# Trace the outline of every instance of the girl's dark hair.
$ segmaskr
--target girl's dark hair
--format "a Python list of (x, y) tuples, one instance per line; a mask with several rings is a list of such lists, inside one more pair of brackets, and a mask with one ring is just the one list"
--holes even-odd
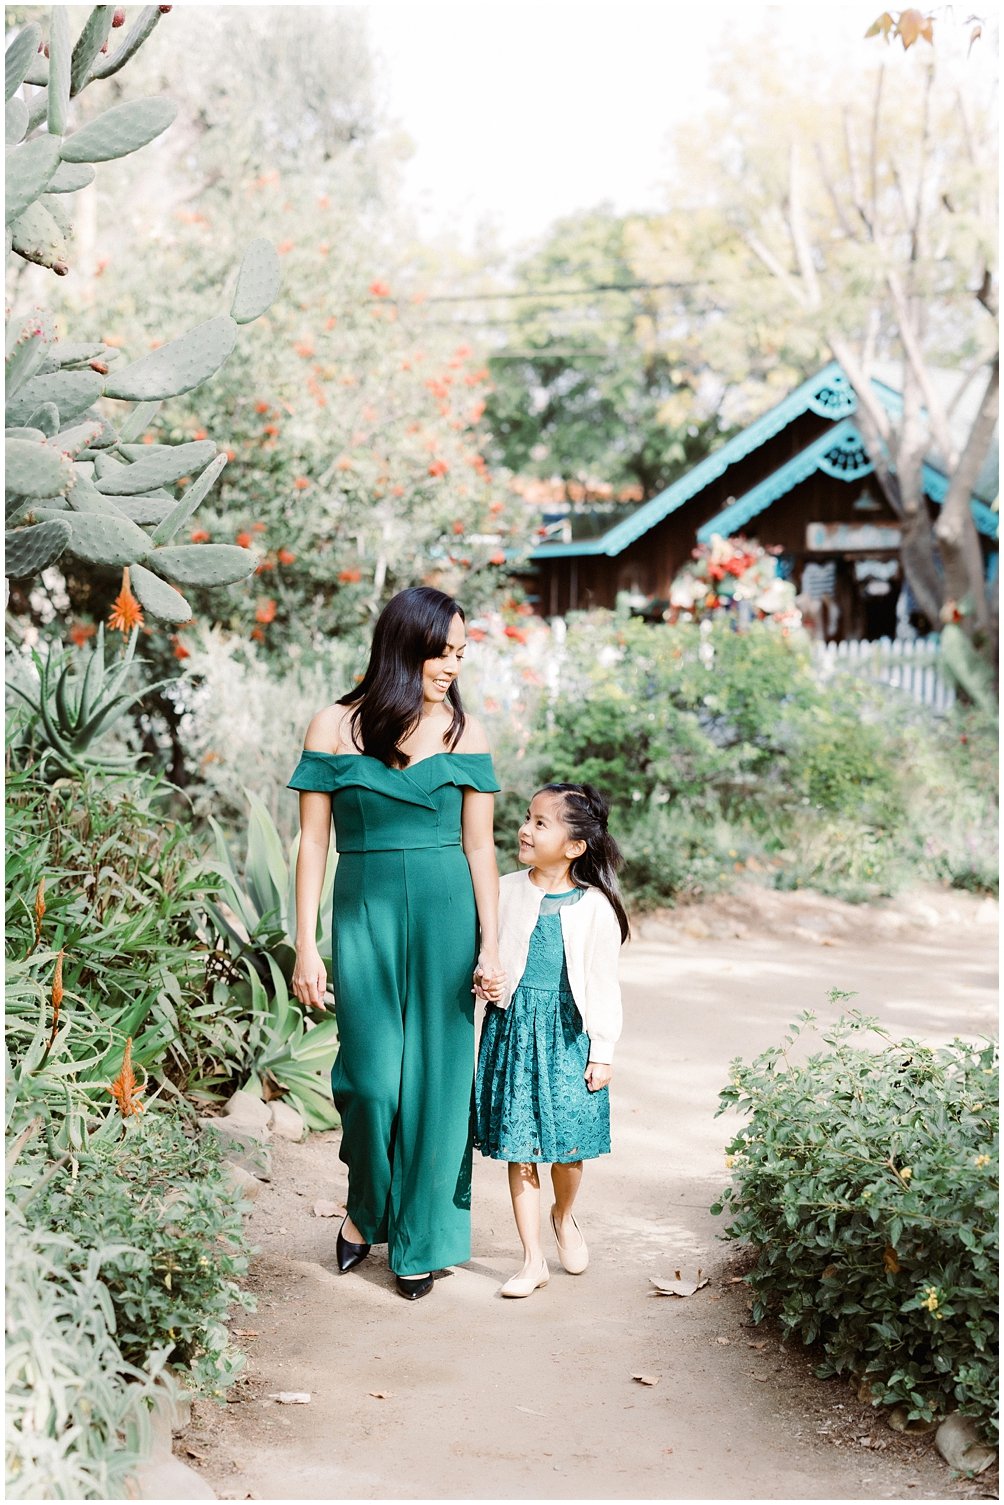
[[(398, 746), (418, 724), (423, 704), (422, 664), (442, 654), (448, 641), (451, 624), (457, 614), (465, 621), (463, 609), (450, 597), (437, 589), (421, 586), (401, 590), (384, 607), (375, 626), (368, 665), (360, 684), (336, 703), (355, 707), (350, 720), (351, 735), (362, 751), (391, 767), (406, 767), (411, 760)], [(447, 739), (451, 751), (462, 736), (466, 721), (456, 680), (445, 695), (453, 713)]]
[(609, 901), (618, 919), (623, 943), (630, 937), (630, 926), (619, 888), (616, 875), (623, 863), (623, 857), (616, 842), (607, 829), (609, 803), (594, 786), (587, 784), (551, 783), (541, 788), (540, 793), (555, 793), (563, 798), (561, 818), (572, 840), (583, 840), (586, 844), (586, 851), (572, 861), (570, 870), (573, 881), (579, 886), (599, 889)]

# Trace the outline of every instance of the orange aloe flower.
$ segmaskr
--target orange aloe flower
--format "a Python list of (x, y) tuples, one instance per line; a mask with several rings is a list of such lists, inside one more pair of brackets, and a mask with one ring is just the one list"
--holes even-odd
[(143, 1104), (138, 1100), (143, 1090), (137, 1084), (131, 1061), (132, 1049), (132, 1037), (128, 1037), (119, 1074), (108, 1089), (116, 1102), (120, 1113), (123, 1118), (135, 1115), (143, 1111)]
[(109, 628), (126, 634), (143, 625), (143, 615), (139, 604), (132, 592), (129, 577), (129, 569), (127, 565), (123, 570), (122, 584), (120, 592), (114, 603), (108, 619)]
[[(61, 948), (57, 957), (51, 991), (52, 1022), (47, 1051), (50, 1050), (55, 1040), (58, 1029), (60, 1011), (64, 993), (62, 978), (64, 952)], [(36, 914), (38, 902), (36, 900)]]
[(42, 923), (46, 909), (44, 896), (45, 879), (43, 875), (39, 883), (34, 906), (35, 920), (35, 945), (37, 945), (41, 937)]

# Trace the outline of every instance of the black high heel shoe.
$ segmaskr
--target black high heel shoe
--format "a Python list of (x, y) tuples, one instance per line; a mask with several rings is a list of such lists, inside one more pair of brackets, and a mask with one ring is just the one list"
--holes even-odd
[(395, 1276), (397, 1293), (408, 1300), (415, 1300), (425, 1296), (432, 1291), (434, 1283), (434, 1276), (430, 1273), (419, 1277), (407, 1277), (399, 1275)]
[(336, 1258), (339, 1272), (345, 1274), (363, 1261), (370, 1252), (371, 1245), (367, 1243), (357, 1243), (347, 1240), (343, 1234), (345, 1218), (336, 1237)]

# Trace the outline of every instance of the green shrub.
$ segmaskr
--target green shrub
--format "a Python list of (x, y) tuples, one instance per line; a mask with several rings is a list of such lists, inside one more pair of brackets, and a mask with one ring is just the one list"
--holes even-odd
[(86, 1271), (100, 1252), (100, 1278), (113, 1312), (112, 1326), (123, 1363), (142, 1371), (158, 1353), (188, 1371), (194, 1383), (212, 1394), (220, 1391), (237, 1373), (242, 1359), (230, 1351), (225, 1319), (232, 1304), (249, 1310), (254, 1302), (237, 1284), (248, 1268), (249, 1251), (241, 1220), (241, 1206), (221, 1167), (220, 1150), (214, 1139), (192, 1137), (168, 1114), (149, 1112), (132, 1118), (117, 1139), (97, 1138), (73, 1166), (60, 1167), (37, 1186), (44, 1165), (35, 1158), (22, 1161), (18, 1178), (28, 1188), (27, 1215), (31, 1224), (67, 1240), (60, 1268), (74, 1277)]
[(12, 1499), (126, 1499), (129, 1474), (149, 1452), (152, 1437), (148, 1404), (152, 1398), (155, 1378), (166, 1360), (166, 1352), (150, 1355), (147, 1369), (138, 1369), (123, 1358), (115, 1340), (115, 1315), (103, 1277), (104, 1267), (115, 1251), (93, 1245), (85, 1252), (69, 1236), (29, 1224), (20, 1208), (8, 1205), (6, 1228), (6, 1357), (7, 1379), (6, 1493)]
[[(895, 1043), (875, 1022), (852, 1011), (820, 1036), (827, 1049), (808, 1056), (795, 1041), (814, 1016), (804, 1013), (780, 1046), (765, 1051), (749, 1065), (734, 1060), (717, 1112), (735, 1109), (749, 1118), (728, 1147), (733, 1182), (711, 1211), (731, 1216), (724, 1237), (752, 1245), (757, 1263), (747, 1278), (754, 1292), (753, 1321), (776, 1315), (784, 1331), (823, 1349), (819, 1375), (854, 1374), (867, 1380), (874, 1403), (907, 1405), (910, 1417), (928, 1420), (947, 1410), (973, 1417), (988, 1434), (996, 1430), (997, 1372), (996, 1272), (998, 1248), (998, 1072), (995, 1046), (961, 1041), (937, 1049), (910, 1039)], [(878, 1036), (877, 1049), (866, 1046), (867, 1035)]]
[[(39, 983), (47, 994), (54, 955), (63, 951), (62, 978), (65, 994), (59, 1024), (67, 1029), (66, 1050), (80, 1064), (78, 1079), (104, 1084), (116, 1075), (127, 1036), (134, 1039), (133, 1057), (165, 1090), (205, 1096), (222, 1095), (247, 1074), (248, 1032), (240, 1001), (208, 997), (206, 903), (221, 884), (184, 824), (166, 815), (167, 790), (153, 778), (67, 778), (47, 787), (29, 771), (8, 771), (6, 941), (8, 959), (24, 976), (23, 1007), (31, 1013), (21, 1026), (28, 1034), (37, 1027)], [(15, 1028), (9, 1046), (15, 1063), (23, 1046), (15, 1006)], [(43, 879), (45, 912), (37, 938), (35, 902)]]

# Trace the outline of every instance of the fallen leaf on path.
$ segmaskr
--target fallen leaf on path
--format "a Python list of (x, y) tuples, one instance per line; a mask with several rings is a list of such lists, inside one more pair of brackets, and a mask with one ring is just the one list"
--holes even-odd
[(267, 1398), (275, 1401), (280, 1404), (309, 1404), (311, 1401), (311, 1394), (304, 1392), (278, 1392), (276, 1393), (270, 1393)]
[(709, 1284), (709, 1277), (700, 1278), (701, 1272), (699, 1271), (697, 1280), (681, 1280), (678, 1273), (676, 1280), (649, 1277), (651, 1285), (655, 1288), (654, 1294), (687, 1297), (692, 1295)]
[(661, 1377), (639, 1374), (632, 1375), (633, 1380), (645, 1386), (654, 1386), (658, 1384)]
[(542, 1417), (546, 1415), (544, 1412), (523, 1406), (517, 1405), (515, 1409), (526, 1414)]
[(767, 1374), (763, 1374), (752, 1371), (749, 1371), (750, 1377), (759, 1382), (764, 1383), (768, 1383), (769, 1377)]
[(717, 1336), (716, 1341), (719, 1345), (726, 1346), (730, 1345), (731, 1341), (730, 1339), (724, 1336)]
[(378, 1391), (371, 1391), (367, 1393), (372, 1397), (381, 1400), (392, 1398), (393, 1394), (392, 1392)]
[(242, 1329), (235, 1328), (233, 1331), (233, 1335), (237, 1337), (252, 1338), (259, 1336), (258, 1330)]
[(186, 1455), (199, 1461), (204, 1461), (206, 1456), (190, 1446), (186, 1448)]
[(334, 1217), (345, 1212), (345, 1207), (337, 1202), (319, 1199), (313, 1203), (312, 1212), (314, 1216), (322, 1218)]
[(726, 1283), (729, 1284), (741, 1283), (745, 1281), (745, 1277), (740, 1275), (740, 1276), (727, 1277)]
[(759, 1341), (747, 1341), (747, 1347), (756, 1350), (762, 1350), (768, 1347), (768, 1340), (763, 1340)]

